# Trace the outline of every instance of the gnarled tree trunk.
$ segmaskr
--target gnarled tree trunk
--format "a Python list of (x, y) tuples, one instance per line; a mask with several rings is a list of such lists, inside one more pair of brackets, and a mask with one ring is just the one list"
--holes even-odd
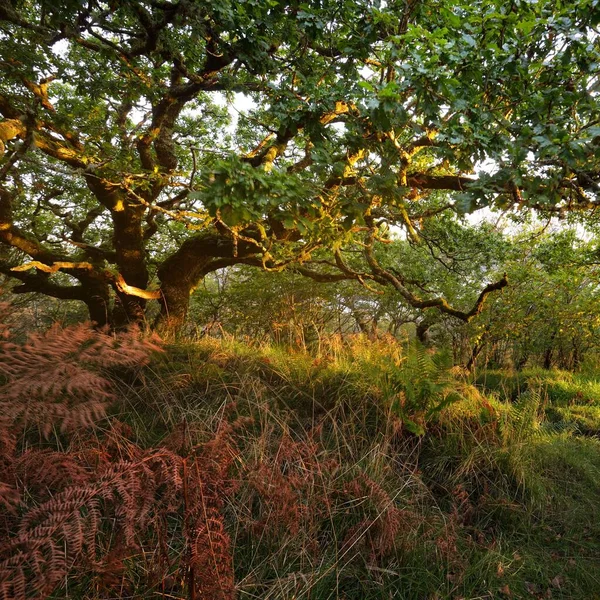
[(154, 325), (161, 334), (174, 335), (179, 331), (185, 322), (188, 313), (190, 296), (201, 280), (210, 272), (236, 264), (260, 264), (260, 260), (252, 257), (257, 253), (257, 246), (244, 240), (234, 245), (234, 239), (212, 232), (205, 232), (184, 242), (179, 249), (167, 258), (160, 266), (157, 273), (160, 283), (160, 299), (161, 311)]

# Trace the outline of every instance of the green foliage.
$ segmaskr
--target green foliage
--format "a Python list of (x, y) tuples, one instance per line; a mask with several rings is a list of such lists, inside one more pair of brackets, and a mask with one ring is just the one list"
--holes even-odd
[(563, 427), (574, 429), (582, 434), (593, 436), (600, 433), (600, 406), (581, 406), (573, 403), (571, 406), (548, 406), (545, 410), (546, 418), (551, 422)]
[[(487, 281), (500, 276), (508, 248), (493, 226), (470, 227), (455, 217), (482, 207), (559, 212), (596, 206), (598, 162), (597, 0), (579, 1), (572, 7), (547, 0), (509, 4), (499, 0), (368, 3), (363, 1), (286, 3), (274, 2), (159, 3), (143, 1), (55, 5), (41, 0), (4, 3), (0, 13), (2, 81), (0, 86), (2, 210), (2, 274), (21, 280), (25, 290), (85, 302), (97, 321), (144, 320), (147, 297), (160, 302), (162, 321), (175, 330), (185, 319), (189, 294), (208, 273), (239, 262), (276, 270), (311, 263), (322, 280), (341, 277), (392, 286), (402, 302), (416, 308), (446, 296), (464, 313), (472, 306)], [(389, 276), (356, 255), (370, 248)], [(536, 260), (554, 265), (552, 252), (540, 247)], [(46, 266), (17, 272), (12, 268), (31, 260)], [(399, 228), (408, 236), (380, 249)]]
[(588, 229), (580, 223), (573, 222), (562, 225), (547, 223), (545, 228), (536, 223), (512, 237), (505, 246), (501, 268), (507, 272), (510, 285), (491, 300), (479, 322), (471, 331), (476, 340), (481, 341), (490, 366), (506, 367), (518, 370), (537, 367), (579, 370), (590, 360), (590, 371), (596, 371), (593, 362), (600, 340), (597, 316), (598, 292), (595, 282), (597, 278), (596, 244), (592, 227)]
[(210, 173), (206, 175), (206, 181), (202, 191), (192, 193), (191, 197), (199, 199), (214, 216), (218, 212), (229, 225), (247, 224), (259, 220), (264, 213), (275, 209), (284, 226), (292, 228), (296, 225), (295, 216), (305, 228), (313, 226), (317, 214), (311, 214), (310, 210), (301, 218), (297, 212), (290, 211), (292, 206), (294, 211), (309, 209), (316, 189), (312, 183), (304, 178), (276, 170), (268, 172), (258, 170), (235, 156), (211, 165)]
[(448, 358), (441, 355), (434, 355), (419, 344), (414, 342), (409, 348), (402, 363), (391, 376), (391, 387), (395, 396), (391, 400), (391, 410), (402, 418), (405, 427), (414, 434), (421, 435), (425, 434), (425, 422), (450, 404), (462, 398), (454, 385), (454, 381), (449, 372)]
[(527, 369), (521, 372), (511, 373), (490, 370), (482, 372), (475, 381), (486, 390), (499, 393), (507, 400), (513, 399), (535, 386), (541, 387), (550, 405), (564, 407), (575, 404), (584, 405), (598, 405), (600, 401), (600, 386), (596, 378), (557, 370)]

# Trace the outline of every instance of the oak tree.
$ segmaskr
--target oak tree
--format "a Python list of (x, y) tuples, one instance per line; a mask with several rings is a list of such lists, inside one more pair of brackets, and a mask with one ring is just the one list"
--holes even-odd
[[(418, 245), (423, 221), (443, 211), (467, 212), (489, 205), (556, 212), (597, 207), (600, 170), (598, 0), (572, 2), (505, 0), (293, 0), (132, 0), (88, 1), (4, 0), (0, 2), (0, 272), (19, 281), (15, 293), (34, 292), (85, 302), (94, 321), (116, 325), (144, 319), (149, 301), (159, 301), (161, 324), (176, 329), (185, 319), (191, 292), (208, 272), (234, 264), (250, 264), (269, 270), (291, 268), (318, 281), (350, 279), (390, 286), (412, 307), (437, 309), (467, 322), (480, 312), (487, 294), (506, 285), (506, 278), (478, 285), (479, 299), (470, 307), (454, 307), (437, 293), (426, 293), (407, 276), (377, 259), (377, 245), (387, 241), (390, 226), (400, 227)], [(360, 249), (366, 262), (358, 271), (349, 263), (347, 248)], [(330, 258), (313, 258), (327, 248)]]

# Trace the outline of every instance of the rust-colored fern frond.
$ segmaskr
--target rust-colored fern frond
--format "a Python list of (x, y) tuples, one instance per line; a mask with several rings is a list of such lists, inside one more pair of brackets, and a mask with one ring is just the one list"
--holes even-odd
[(346, 493), (356, 501), (364, 503), (366, 515), (360, 522), (350, 528), (342, 542), (341, 552), (346, 553), (356, 546), (356, 552), (366, 553), (370, 562), (377, 562), (395, 549), (400, 534), (409, 531), (416, 531), (422, 522), (422, 518), (415, 512), (407, 508), (399, 508), (396, 503), (396, 499), (390, 495), (381, 485), (364, 473), (361, 473), (346, 486)]
[(0, 509), (8, 512), (14, 514), (16, 507), (21, 503), (21, 494), (16, 486), (6, 482), (0, 481)]
[[(43, 600), (68, 578), (75, 580), (84, 573), (113, 586), (125, 585), (124, 560), (142, 554), (151, 556), (158, 581), (165, 581), (176, 568), (187, 574), (186, 585), (190, 598), (232, 599), (235, 591), (231, 542), (226, 530), (223, 509), (227, 498), (236, 488), (230, 471), (238, 454), (234, 433), (243, 420), (233, 424), (223, 421), (211, 439), (195, 447), (186, 458), (164, 447), (145, 450), (130, 442), (125, 459), (118, 450), (119, 436), (127, 437), (127, 426), (118, 423), (102, 437), (85, 436), (69, 451), (30, 449), (19, 455), (11, 437), (6, 434), (0, 435), (0, 442), (6, 438), (0, 473), (0, 503), (6, 507), (6, 516), (0, 525), (0, 600)], [(174, 555), (167, 538), (175, 531), (183, 532), (184, 547)]]
[(111, 381), (105, 374), (105, 370), (117, 366), (131, 367), (148, 363), (151, 352), (159, 349), (157, 338), (146, 338), (137, 329), (117, 335), (93, 329), (90, 324), (85, 323), (62, 328), (57, 324), (45, 332), (29, 334), (25, 343), (18, 343), (11, 339), (10, 329), (3, 323), (0, 328), (0, 413), (13, 422), (32, 423), (39, 426), (47, 435), (53, 426), (59, 425), (63, 431), (92, 425), (104, 416), (109, 403), (113, 398)]
[[(231, 471), (239, 455), (236, 439), (238, 429), (248, 423), (244, 418), (230, 423), (225, 417), (206, 442), (193, 446), (186, 428), (167, 437), (167, 446), (145, 449), (138, 444), (131, 427), (113, 417), (100, 424), (115, 397), (112, 379), (115, 369), (134, 367), (147, 363), (152, 352), (159, 349), (157, 339), (144, 337), (137, 329), (116, 336), (84, 324), (66, 327), (55, 326), (44, 332), (29, 335), (24, 342), (19, 341), (5, 324), (0, 322), (0, 555), (0, 600), (44, 600), (65, 582), (96, 581), (97, 591), (133, 588), (133, 574), (127, 574), (127, 562), (145, 562), (151, 575), (145, 585), (151, 586), (179, 581), (178, 595), (186, 592), (191, 599), (233, 600), (235, 593), (232, 544), (225, 523), (225, 504), (239, 486)], [(47, 435), (57, 426), (64, 433), (45, 440), (43, 448), (31, 443), (31, 424)]]
[(35, 493), (42, 496), (55, 494), (72, 485), (82, 485), (88, 482), (90, 478), (90, 471), (80, 464), (76, 456), (69, 452), (60, 452), (47, 449), (30, 449), (18, 457), (14, 463), (14, 471), (19, 483), (31, 493)]
[(206, 506), (203, 517), (197, 520), (196, 525), (188, 529), (189, 558), (188, 565), (189, 573), (188, 582), (190, 593), (190, 598), (210, 598), (216, 600), (231, 600), (234, 596), (234, 589), (233, 566), (230, 537), (225, 530), (223, 515), (214, 507)]
[(188, 588), (191, 600), (198, 598), (209, 598), (217, 600), (231, 600), (234, 596), (233, 561), (230, 538), (225, 529), (223, 509), (226, 498), (232, 494), (237, 486), (230, 476), (230, 470), (238, 454), (238, 450), (234, 435), (237, 429), (248, 423), (248, 419), (239, 419), (231, 423), (223, 420), (213, 438), (209, 441), (196, 449), (195, 453), (186, 459), (184, 470), (185, 532), (188, 548)]
[(317, 521), (331, 511), (331, 493), (326, 487), (334, 477), (334, 473), (338, 466), (336, 461), (327, 456), (317, 439), (320, 430), (316, 428), (300, 439), (293, 439), (289, 433), (284, 431), (274, 445), (273, 449), (247, 468), (247, 477), (250, 487), (258, 497), (258, 513), (252, 525), (253, 532), (261, 535), (267, 534), (275, 538), (284, 532), (296, 535), (301, 529), (306, 532), (310, 532)]
[(46, 597), (74, 568), (82, 568), (92, 571), (102, 569), (107, 560), (118, 561), (113, 549), (101, 556), (99, 539), (106, 524), (110, 523), (111, 538), (120, 540), (122, 551), (130, 553), (138, 548), (138, 539), (156, 520), (157, 516), (179, 510), (182, 486), (182, 459), (167, 450), (159, 449), (142, 453), (136, 462), (120, 461), (90, 474), (87, 480), (79, 465), (72, 461), (58, 460), (57, 453), (47, 453), (37, 463), (27, 456), (24, 463), (61, 465), (52, 471), (62, 477), (67, 472), (69, 478), (79, 478), (79, 484), (69, 486), (46, 501), (25, 512), (18, 525), (16, 532), (0, 545), (0, 599), (15, 600)]
[(21, 494), (18, 488), (15, 470), (15, 460), (17, 441), (17, 437), (14, 430), (10, 425), (7, 419), (0, 419), (0, 506), (10, 513), (14, 513), (21, 499)]

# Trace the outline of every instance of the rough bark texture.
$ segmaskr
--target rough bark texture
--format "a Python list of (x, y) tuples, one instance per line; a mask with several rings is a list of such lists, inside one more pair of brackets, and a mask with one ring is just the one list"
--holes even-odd
[(239, 241), (236, 245), (231, 238), (226, 238), (211, 232), (205, 232), (185, 241), (178, 250), (165, 260), (160, 267), (157, 274), (160, 281), (161, 298), (160, 299), (161, 311), (156, 324), (161, 331), (173, 333), (179, 330), (185, 321), (188, 312), (190, 295), (202, 279), (207, 274), (218, 269), (238, 263), (243, 263), (257, 252), (257, 247), (249, 242)]
[[(134, 207), (126, 206), (122, 211), (112, 211), (112, 217), (114, 228), (113, 242), (116, 255), (116, 261), (120, 273), (127, 284), (142, 289), (147, 288), (149, 276), (147, 269), (142, 226), (144, 213), (143, 207)], [(146, 300), (118, 291), (117, 293), (123, 312), (124, 322), (140, 322), (144, 320)]]

